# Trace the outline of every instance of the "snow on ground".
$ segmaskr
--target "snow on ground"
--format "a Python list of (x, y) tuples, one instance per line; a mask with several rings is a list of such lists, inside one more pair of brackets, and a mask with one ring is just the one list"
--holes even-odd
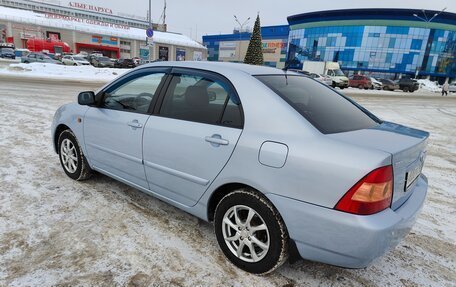
[(13, 76), (31, 78), (38, 78), (60, 80), (85, 81), (102, 82), (108, 82), (130, 70), (129, 69), (97, 68), (90, 65), (88, 66), (70, 66), (45, 63), (32, 63), (28, 64), (22, 63), (17, 64), (12, 64), (0, 68), (0, 76)]
[(302, 260), (292, 265), (287, 263), (272, 274), (262, 277), (244, 273), (229, 263), (218, 248), (212, 225), (204, 222), (169, 205), (100, 174), (85, 182), (75, 182), (65, 175), (52, 148), (49, 130), (54, 112), (62, 104), (74, 100), (80, 90), (98, 89), (97, 85), (40, 82), (30, 83), (23, 80), (4, 80), (0, 77), (0, 286), (245, 286), (455, 286), (456, 278), (456, 160), (456, 99), (420, 97), (401, 98), (356, 95), (355, 99), (382, 118), (430, 131), (431, 137), (424, 173), (429, 177), (429, 193), (423, 210), (410, 234), (394, 249), (365, 269), (357, 270), (344, 269)]

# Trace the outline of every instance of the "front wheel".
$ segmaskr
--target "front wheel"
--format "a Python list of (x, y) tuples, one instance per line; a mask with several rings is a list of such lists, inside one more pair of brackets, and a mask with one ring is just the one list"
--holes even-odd
[(66, 174), (71, 178), (79, 181), (84, 180), (90, 178), (92, 171), (87, 161), (75, 136), (72, 131), (68, 129), (63, 131), (59, 136), (58, 143), (58, 148), (60, 161), (63, 169)]
[(256, 274), (265, 274), (273, 271), (284, 263), (288, 256), (288, 234), (284, 223), (279, 213), (265, 197), (250, 189), (239, 189), (227, 195), (221, 200), (216, 209), (214, 222), (216, 236), (220, 247), (227, 258), (235, 265), (245, 271)]

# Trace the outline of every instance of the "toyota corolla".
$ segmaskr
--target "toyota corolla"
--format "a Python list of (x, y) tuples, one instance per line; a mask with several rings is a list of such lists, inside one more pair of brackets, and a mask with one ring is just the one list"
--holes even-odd
[(156, 197), (200, 218), (214, 223), (216, 236), (221, 250), (233, 264), (248, 272), (263, 274), (273, 271), (287, 259), (299, 255), (306, 259), (349, 268), (362, 268), (395, 246), (410, 230), (424, 202), (427, 191), (427, 179), (421, 172), (424, 161), (429, 133), (381, 120), (355, 102), (321, 83), (303, 75), (271, 68), (239, 64), (200, 62), (160, 62), (139, 67), (119, 77), (96, 92), (81, 92), (76, 103), (65, 104), (56, 111), (52, 127), (52, 139), (64, 172), (74, 180), (87, 180), (94, 170)]

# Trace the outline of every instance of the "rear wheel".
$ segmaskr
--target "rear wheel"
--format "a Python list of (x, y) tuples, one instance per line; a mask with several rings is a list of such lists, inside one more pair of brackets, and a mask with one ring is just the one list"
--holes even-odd
[(71, 178), (79, 181), (87, 179), (92, 175), (92, 171), (85, 157), (75, 136), (72, 131), (68, 129), (63, 131), (59, 136), (58, 143), (58, 148), (60, 161), (63, 169), (66, 174)]
[(365, 87), (363, 85), (359, 85), (358, 87), (359, 89), (363, 89)]
[(404, 87), (403, 90), (403, 92), (408, 92), (409, 90), (409, 88), (408, 87)]
[(278, 212), (267, 199), (254, 190), (248, 189), (239, 189), (227, 195), (221, 200), (216, 209), (214, 223), (216, 236), (220, 247), (227, 258), (236, 266), (248, 272), (256, 274), (265, 274), (271, 272), (283, 264), (288, 256), (288, 234), (282, 219)]

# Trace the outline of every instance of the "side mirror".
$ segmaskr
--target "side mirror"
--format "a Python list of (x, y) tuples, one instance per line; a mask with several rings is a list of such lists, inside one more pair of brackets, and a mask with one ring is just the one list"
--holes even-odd
[(95, 103), (95, 93), (91, 91), (84, 91), (86, 92), (81, 92), (78, 96), (78, 104), (83, 105), (94, 105)]

